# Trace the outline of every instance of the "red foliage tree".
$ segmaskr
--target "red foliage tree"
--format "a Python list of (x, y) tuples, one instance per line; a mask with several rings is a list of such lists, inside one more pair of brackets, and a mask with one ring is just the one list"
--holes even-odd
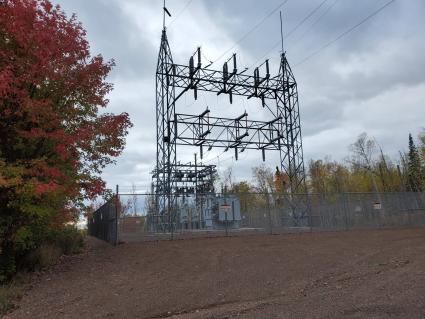
[(125, 144), (125, 137), (131, 125), (127, 112), (117, 115), (99, 112), (109, 104), (106, 96), (113, 86), (105, 80), (113, 65), (113, 61), (104, 61), (101, 55), (91, 57), (89, 44), (85, 38), (86, 33), (74, 15), (69, 19), (58, 6), (54, 7), (48, 0), (3, 0), (0, 4), (0, 234), (2, 254), (17, 241), (17, 235), (35, 223), (64, 222), (75, 216), (75, 208), (82, 205), (84, 201), (101, 194), (106, 185), (99, 175), (106, 165), (114, 162), (114, 158), (121, 153)]
[(283, 193), (287, 191), (288, 190), (289, 182), (289, 176), (285, 173), (281, 171), (280, 171), (278, 167), (276, 167), (276, 170), (274, 178), (274, 183), (275, 191), (278, 193)]

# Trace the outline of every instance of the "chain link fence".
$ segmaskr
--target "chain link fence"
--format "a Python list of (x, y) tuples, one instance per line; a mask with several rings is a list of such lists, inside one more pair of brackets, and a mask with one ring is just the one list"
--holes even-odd
[(408, 192), (398, 193), (350, 193), (328, 194), (297, 194), (293, 195), (273, 193), (204, 194), (180, 199), (168, 217), (165, 210), (155, 209), (155, 194), (120, 194), (118, 207), (111, 200), (94, 213), (93, 217), (89, 222), (89, 234), (114, 243), (120, 241), (127, 242), (204, 237), (231, 236), (259, 234), (275, 234), (291, 232), (377, 228), (391, 228), (425, 226), (425, 193)]
[(117, 200), (118, 196), (114, 196), (113, 198), (106, 202), (93, 213), (92, 216), (88, 216), (87, 222), (88, 234), (108, 242), (115, 245), (119, 242), (118, 225), (118, 218), (120, 209), (118, 204), (120, 202)]

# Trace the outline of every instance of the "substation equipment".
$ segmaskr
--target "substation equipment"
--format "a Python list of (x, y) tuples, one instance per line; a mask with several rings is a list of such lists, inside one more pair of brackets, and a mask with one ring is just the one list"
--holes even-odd
[[(214, 189), (214, 178), (217, 168), (213, 165), (205, 165), (200, 162), (180, 163), (177, 150), (189, 146), (198, 148), (201, 162), (205, 151), (215, 148), (233, 151), (236, 161), (240, 153), (249, 150), (261, 151), (263, 162), (267, 152), (274, 151), (280, 154), (279, 170), (287, 175), (289, 181), (287, 187), (291, 195), (304, 191), (305, 178), (297, 84), (283, 49), (280, 58), (279, 71), (277, 75), (270, 75), (269, 59), (254, 69), (252, 74), (248, 74), (247, 69), (240, 71), (237, 65), (237, 57), (235, 53), (223, 64), (222, 69), (218, 70), (203, 66), (201, 48), (197, 48), (193, 55), (189, 57), (187, 65), (177, 64), (173, 61), (165, 26), (162, 33), (156, 73), (156, 117), (157, 139), (156, 166), (153, 173), (155, 208), (148, 216), (150, 229), (154, 231), (172, 232), (177, 229), (192, 228), (222, 228), (224, 215), (231, 216), (231, 227), (238, 227), (240, 220), (239, 200), (233, 196), (217, 195)], [(251, 119), (246, 112), (235, 118), (223, 117), (207, 108), (195, 114), (177, 113), (178, 102), (184, 95), (193, 94), (195, 101), (200, 91), (218, 95), (227, 95), (229, 107), (232, 105), (234, 96), (242, 96), (248, 99), (258, 99), (261, 103), (258, 112), (265, 112), (270, 119), (266, 121)], [(293, 199), (291, 216), (295, 219), (300, 219), (305, 212), (305, 203), (300, 203)], [(229, 206), (233, 208), (226, 212), (220, 208)]]

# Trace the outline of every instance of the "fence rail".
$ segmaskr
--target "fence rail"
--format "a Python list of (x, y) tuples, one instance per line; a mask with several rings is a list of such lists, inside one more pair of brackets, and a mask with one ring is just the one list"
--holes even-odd
[[(173, 211), (172, 219), (159, 217), (166, 213), (155, 207), (155, 194), (119, 194), (118, 205), (115, 205), (116, 199), (108, 202), (93, 214), (93, 218), (89, 220), (89, 233), (112, 243), (120, 241), (145, 241), (166, 239), (223, 236), (236, 236), (252, 234), (274, 234), (290, 232), (376, 228), (391, 228), (425, 226), (425, 193), (411, 192), (402, 192), (398, 193), (349, 193), (327, 194), (297, 194), (293, 195), (274, 193), (203, 194), (180, 199)], [(168, 222), (172, 220), (172, 227), (160, 227), (156, 224), (159, 219)]]

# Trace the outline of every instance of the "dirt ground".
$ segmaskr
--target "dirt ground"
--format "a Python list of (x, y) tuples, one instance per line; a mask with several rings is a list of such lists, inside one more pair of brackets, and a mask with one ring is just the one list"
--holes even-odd
[(114, 247), (92, 238), (88, 240), (90, 248), (85, 254), (65, 258), (60, 265), (34, 279), (32, 287), (21, 300), (19, 308), (6, 318), (257, 318), (425, 318), (425, 227), (416, 229), (309, 233), (266, 236), (257, 236), (166, 241), (124, 244)]

